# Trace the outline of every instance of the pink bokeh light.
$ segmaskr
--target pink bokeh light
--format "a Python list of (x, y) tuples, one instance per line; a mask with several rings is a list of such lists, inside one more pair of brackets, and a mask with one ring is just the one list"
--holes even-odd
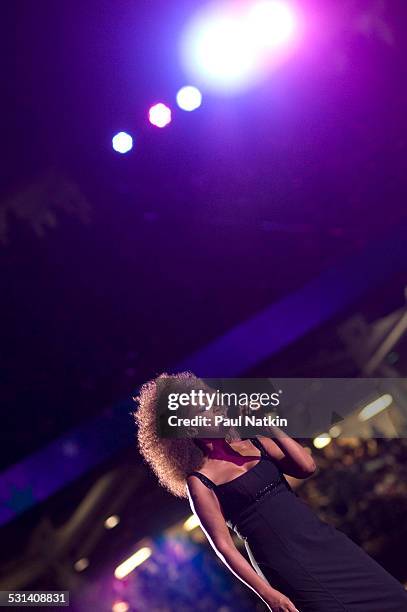
[(172, 116), (171, 109), (163, 103), (157, 103), (150, 108), (148, 114), (150, 123), (155, 126), (161, 128), (166, 127), (170, 122), (171, 124)]

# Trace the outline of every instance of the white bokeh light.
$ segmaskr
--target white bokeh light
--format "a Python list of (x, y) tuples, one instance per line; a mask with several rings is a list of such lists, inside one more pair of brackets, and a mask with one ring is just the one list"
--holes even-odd
[(280, 46), (290, 40), (294, 33), (296, 24), (294, 12), (287, 3), (281, 0), (262, 0), (254, 4), (251, 8), (248, 14), (248, 24), (259, 43), (269, 48), (275, 48)]
[(178, 106), (183, 110), (187, 111), (191, 111), (195, 110), (201, 106), (202, 100), (202, 95), (198, 88), (191, 86), (183, 86), (178, 92), (176, 98)]
[(130, 151), (133, 147), (133, 139), (128, 133), (124, 132), (120, 132), (112, 138), (112, 145), (114, 150), (119, 153), (124, 154)]

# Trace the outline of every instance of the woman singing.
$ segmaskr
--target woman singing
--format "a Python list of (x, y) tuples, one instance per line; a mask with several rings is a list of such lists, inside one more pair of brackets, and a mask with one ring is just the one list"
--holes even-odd
[[(299, 444), (276, 428), (272, 428), (271, 437), (259, 436), (242, 440), (233, 427), (219, 438), (219, 428), (189, 429), (184, 438), (162, 438), (157, 434), (157, 409), (164, 384), (167, 391), (176, 392), (203, 388), (204, 383), (189, 372), (174, 375), (163, 374), (141, 387), (135, 418), (138, 428), (138, 444), (141, 454), (156, 474), (161, 485), (178, 497), (188, 498), (192, 509), (216, 554), (237, 577), (257, 594), (273, 612), (407, 612), (407, 594), (402, 585), (344, 534), (318, 518), (307, 504), (294, 493), (285, 478), (285, 474), (302, 479), (312, 476), (316, 468), (311, 455)], [(230, 530), (243, 540), (249, 557), (250, 564), (235, 545)], [(179, 406), (177, 417), (191, 417), (192, 406)], [(213, 406), (204, 412), (208, 416), (224, 413), (224, 406)]]

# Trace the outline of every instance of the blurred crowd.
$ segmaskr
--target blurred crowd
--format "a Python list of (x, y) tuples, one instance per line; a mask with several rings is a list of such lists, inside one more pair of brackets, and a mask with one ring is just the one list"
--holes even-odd
[(301, 483), (297, 490), (300, 496), (311, 504), (321, 518), (333, 524), (344, 532), (371, 554), (378, 555), (387, 547), (407, 533), (407, 525), (405, 519), (407, 515), (407, 439), (386, 439), (382, 438), (363, 440), (357, 438), (335, 439), (326, 447), (315, 453), (319, 469), (313, 477)]

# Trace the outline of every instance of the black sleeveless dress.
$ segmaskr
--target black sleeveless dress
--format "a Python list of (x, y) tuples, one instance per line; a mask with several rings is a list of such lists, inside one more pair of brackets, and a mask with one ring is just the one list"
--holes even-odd
[(291, 599), (300, 612), (407, 612), (407, 592), (402, 585), (343, 533), (320, 519), (308, 505), (292, 490), (280, 469), (269, 455), (258, 438), (250, 438), (251, 442), (261, 451), (261, 457), (255, 466), (231, 481), (217, 486), (200, 472), (192, 472), (207, 486), (213, 489), (218, 498), (228, 525), (244, 542), (251, 563), (258, 574), (262, 576), (275, 588)]

